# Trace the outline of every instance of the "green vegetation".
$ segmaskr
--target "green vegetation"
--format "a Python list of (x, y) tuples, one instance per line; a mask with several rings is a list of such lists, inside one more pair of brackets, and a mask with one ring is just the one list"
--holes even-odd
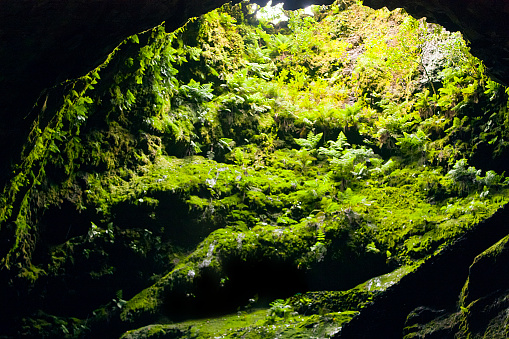
[(234, 315), (196, 321), (188, 321), (175, 325), (151, 325), (135, 330), (126, 332), (121, 338), (123, 339), (172, 337), (177, 338), (209, 338), (219, 335), (223, 338), (274, 338), (278, 337), (291, 338), (310, 338), (314, 337), (327, 338), (332, 338), (334, 334), (339, 332), (343, 323), (349, 321), (356, 313), (348, 311), (322, 315), (302, 316), (296, 315), (284, 319), (278, 318), (277, 320), (267, 321), (266, 310), (257, 310), (252, 312), (244, 312)]
[[(261, 337), (331, 336), (377, 294), (400, 279), (404, 275), (509, 201), (508, 182), (500, 166), (508, 151), (509, 90), (487, 78), (482, 63), (470, 55), (462, 37), (400, 11), (374, 10), (342, 0), (328, 7), (313, 6), (314, 17), (298, 11), (286, 13), (289, 22), (275, 26), (264, 19), (257, 20), (251, 4), (227, 5), (188, 23), (176, 32), (166, 33), (163, 25), (125, 40), (100, 67), (80, 79), (68, 81), (47, 94), (52, 97), (63, 91), (64, 97), (40, 108), (40, 114), (11, 180), (0, 196), (0, 228), (11, 233), (15, 242), (7, 247), (1, 264), (33, 287), (41, 278), (56, 279), (80, 261), (91, 280), (114, 279), (103, 304), (114, 299), (121, 326), (142, 326), (177, 313), (183, 303), (204, 312), (188, 316), (208, 316), (222, 302), (224, 313), (246, 305), (259, 292), (257, 284), (249, 285), (234, 273), (242, 266), (254, 277), (266, 274), (260, 267), (274, 265), (273, 275), (262, 279), (268, 287), (283, 267), (296, 276), (312, 279), (333, 270), (340, 279), (287, 288), (293, 293), (306, 288), (345, 290), (337, 292), (310, 292), (274, 301), (265, 310), (217, 319), (196, 322), (144, 327), (124, 334), (123, 338), (159, 337), (161, 332), (177, 337)], [(48, 214), (65, 203), (89, 226), (78, 233), (52, 237), (44, 259), (32, 257), (37, 244), (48, 239), (40, 225), (51, 228)], [(139, 268), (144, 282), (124, 301), (114, 293), (122, 288), (122, 278), (128, 273), (122, 255), (135, 262), (154, 261), (157, 265)]]

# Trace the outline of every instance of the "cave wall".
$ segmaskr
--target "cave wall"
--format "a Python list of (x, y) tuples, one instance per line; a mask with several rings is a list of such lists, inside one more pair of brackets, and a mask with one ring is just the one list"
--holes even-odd
[[(0, 99), (3, 114), (12, 117), (19, 114), (23, 115), (41, 90), (69, 78), (84, 74), (88, 70), (102, 62), (112, 49), (127, 36), (151, 28), (164, 21), (170, 30), (178, 28), (190, 17), (201, 15), (227, 2), (223, 0), (129, 0), (93, 0), (89, 1), (75, 0), (64, 1), (52, 0), (8, 0), (2, 2), (0, 14), (0, 40), (2, 44), (0, 51), (0, 88), (3, 94)], [(452, 30), (460, 30), (471, 43), (473, 54), (481, 58), (490, 68), (491, 74), (502, 82), (509, 83), (509, 32), (506, 23), (509, 18), (509, 0), (366, 0), (363, 4), (376, 8), (387, 6), (391, 9), (403, 6), (411, 15), (418, 17), (424, 16)], [(294, 9), (308, 5), (310, 1), (298, 0), (285, 1), (285, 8)], [(314, 4), (332, 3), (332, 0), (314, 0)], [(264, 6), (266, 0), (253, 1)]]
[[(42, 107), (47, 99), (41, 91), (69, 79), (86, 74), (91, 69), (101, 64), (112, 50), (128, 36), (154, 27), (165, 21), (168, 32), (181, 27), (189, 18), (201, 15), (228, 2), (224, 0), (85, 0), (6, 0), (0, 4), (0, 94), (0, 144), (12, 146), (0, 148), (0, 186), (4, 185), (10, 174), (11, 163), (16, 162), (32, 122), (37, 116), (33, 107), (35, 102), (40, 99), (38, 107)], [(287, 9), (303, 8), (308, 2), (301, 0), (287, 2)], [(316, 4), (332, 3), (330, 0), (317, 0)], [(256, 0), (258, 4), (265, 5), (266, 0)]]
[[(189, 17), (198, 16), (224, 4), (226, 0), (86, 0), (7, 0), (2, 2), (0, 13), (0, 108), (0, 144), (10, 144), (10, 148), (2, 147), (0, 153), (0, 186), (8, 179), (11, 162), (16, 160), (31, 123), (37, 115), (31, 109), (38, 97), (42, 98), (39, 107), (43, 106), (45, 98), (41, 91), (67, 79), (82, 75), (102, 62), (115, 46), (127, 36), (151, 28), (165, 20), (168, 30), (179, 28)], [(509, 84), (509, 32), (506, 23), (509, 18), (509, 0), (365, 0), (364, 4), (376, 8), (386, 6), (390, 8), (403, 7), (411, 14), (417, 17), (425, 16), (451, 30), (460, 30), (471, 43), (473, 54), (483, 59), (489, 69), (490, 74), (503, 83)], [(307, 6), (310, 2), (303, 0), (285, 1), (285, 8), (292, 9)], [(333, 0), (314, 0), (314, 4), (331, 4)], [(265, 6), (266, 0), (255, 0), (259, 4)]]
[[(32, 111), (32, 107), (44, 88), (48, 88), (68, 79), (83, 75), (103, 62), (107, 56), (125, 37), (151, 28), (166, 20), (169, 29), (175, 29), (183, 25), (188, 18), (201, 15), (221, 5), (227, 1), (215, 0), (204, 1), (200, 0), (72, 0), (68, 1), (56, 0), (6, 0), (0, 6), (0, 94), (0, 144), (14, 147), (0, 147), (0, 187), (8, 179), (11, 161), (16, 161), (22, 145), (32, 122), (37, 116), (36, 109)], [(41, 101), (47, 100), (43, 92)]]
[[(188, 18), (201, 15), (228, 2), (224, 0), (162, 0), (93, 0), (89, 1), (75, 0), (66, 1), (44, 0), (40, 1), (26, 0), (8, 0), (1, 3), (0, 20), (0, 39), (2, 46), (0, 53), (0, 88), (4, 94), (0, 99), (3, 108), (2, 113), (12, 116), (25, 113), (42, 89), (63, 81), (83, 74), (103, 62), (106, 56), (127, 36), (149, 29), (165, 21), (168, 30), (173, 30), (183, 25)], [(305, 1), (298, 0), (288, 2), (287, 8), (298, 8), (305, 5)], [(5, 106), (14, 109), (9, 113), (5, 113)], [(319, 0), (314, 3), (332, 3), (327, 0)], [(253, 1), (265, 5), (265, 0)]]
[[(5, 45), (0, 50), (0, 88), (3, 94), (0, 98), (1, 115), (0, 124), (0, 142), (4, 145), (21, 145), (25, 131), (37, 113), (29, 114), (30, 108), (42, 90), (66, 79), (80, 75), (102, 62), (111, 50), (126, 36), (149, 28), (165, 20), (169, 29), (177, 28), (189, 17), (200, 14), (220, 5), (225, 1), (152, 1), (148, 0), (134, 1), (107, 1), (103, 0), (79, 1), (72, 0), (65, 2), (44, 0), (40, 1), (10, 1), (3, 4), (4, 10), (0, 11), (0, 40)], [(364, 3), (371, 6), (405, 7), (414, 16), (425, 16), (453, 30), (460, 29), (472, 43), (473, 53), (482, 58), (490, 68), (490, 73), (503, 82), (509, 83), (509, 34), (504, 26), (505, 20), (509, 15), (508, 1), (449, 1), (384, 1), (368, 0)], [(2, 160), (16, 156), (17, 147), (3, 147), (0, 156)], [(286, 4), (289, 9), (305, 5), (304, 1), (292, 1)], [(1, 161), (4, 172), (8, 176), (9, 162)]]

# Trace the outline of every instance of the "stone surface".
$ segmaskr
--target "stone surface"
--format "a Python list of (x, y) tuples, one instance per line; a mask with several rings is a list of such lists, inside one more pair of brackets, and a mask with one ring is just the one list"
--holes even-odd
[(474, 338), (478, 337), (491, 338), (507, 338), (509, 331), (509, 236), (506, 237), (476, 257), (469, 270), (469, 276), (462, 293), (460, 300), (460, 305), (465, 317), (465, 330), (472, 334)]
[[(361, 311), (360, 315), (344, 326), (342, 332), (337, 338), (402, 338), (405, 334), (405, 338), (451, 338), (459, 331), (463, 317), (458, 307), (458, 297), (469, 278), (475, 280), (474, 285), (468, 285), (476, 294), (475, 298), (482, 296), (489, 296), (481, 306), (480, 310), (470, 309), (476, 315), (469, 319), (470, 327), (463, 330), (477, 333), (490, 330), (490, 325), (496, 332), (501, 324), (507, 324), (507, 293), (500, 289), (506, 286), (506, 278), (498, 279), (496, 270), (501, 267), (493, 263), (499, 258), (500, 265), (505, 265), (506, 261), (500, 261), (502, 255), (494, 256), (478, 255), (508, 234), (509, 230), (506, 220), (509, 214), (509, 208), (506, 206), (468, 232), (454, 243), (430, 258), (415, 271), (402, 278), (400, 282), (391, 287), (370, 305)], [(505, 278), (507, 269), (499, 271)], [(472, 324), (481, 323), (480, 328), (476, 328)], [(494, 307), (492, 312), (488, 312), (490, 305)], [(485, 277), (480, 272), (490, 272)], [(472, 262), (481, 262), (471, 266)], [(508, 253), (501, 250), (501, 254)]]
[(412, 311), (407, 317), (403, 331), (404, 339), (417, 338), (436, 339), (473, 338), (507, 338), (509, 334), (509, 293), (508, 284), (509, 236), (507, 236), (477, 256), (470, 267), (468, 276), (456, 307), (449, 312), (442, 310), (436, 310), (421, 306)]

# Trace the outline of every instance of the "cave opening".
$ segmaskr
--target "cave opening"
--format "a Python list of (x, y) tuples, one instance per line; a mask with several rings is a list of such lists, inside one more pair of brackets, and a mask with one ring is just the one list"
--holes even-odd
[[(505, 125), (509, 92), (504, 86), (488, 78), (485, 66), (471, 54), (461, 35), (412, 17), (402, 10), (373, 10), (356, 1), (338, 1), (329, 7), (312, 5), (294, 12), (282, 12), (282, 5), (260, 7), (228, 5), (193, 20), (173, 33), (171, 22), (128, 37), (108, 58), (105, 64), (76, 80), (70, 80), (39, 102), (42, 116), (55, 118), (38, 120), (24, 151), (27, 160), (18, 166), (27, 176), (16, 176), (3, 201), (13, 205), (10, 228), (24, 252), (6, 258), (20, 267), (17, 279), (24, 279), (36, 301), (18, 320), (20, 335), (90, 337), (111, 324), (113, 335), (149, 332), (154, 324), (172, 333), (185, 331), (176, 322), (236, 314), (245, 317), (262, 309), (267, 313), (245, 331), (277, 331), (269, 335), (293, 337), (286, 329), (295, 325), (309, 335), (333, 337), (346, 322), (399, 287), (405, 276), (415, 277), (423, 262), (430, 262), (509, 200), (504, 158), (507, 152)], [(66, 199), (45, 211), (38, 228), (41, 246), (31, 249), (30, 199), (35, 199), (46, 168), (57, 171), (66, 177), (52, 189), (72, 187), (69, 183), (80, 181), (80, 205)]]

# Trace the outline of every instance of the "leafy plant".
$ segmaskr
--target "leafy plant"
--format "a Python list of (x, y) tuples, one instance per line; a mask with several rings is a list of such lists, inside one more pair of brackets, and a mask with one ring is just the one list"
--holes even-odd
[(295, 142), (300, 146), (305, 149), (309, 151), (314, 150), (317, 146), (323, 135), (323, 133), (319, 133), (315, 135), (311, 130), (308, 134), (306, 139), (301, 138), (295, 139)]
[(350, 145), (347, 141), (347, 139), (343, 132), (340, 132), (338, 136), (336, 141), (330, 140), (327, 142), (328, 146), (327, 148), (323, 147), (318, 148), (318, 153), (322, 155), (324, 155), (330, 158), (336, 158), (340, 157), (343, 153), (344, 149)]
[(453, 168), (446, 175), (453, 180), (458, 186), (461, 193), (468, 192), (470, 188), (477, 184), (479, 175), (481, 174), (481, 170), (477, 170), (473, 167), (469, 166), (468, 165), (467, 159), (460, 159), (454, 164)]
[(292, 306), (286, 303), (285, 300), (281, 299), (276, 299), (270, 303), (270, 307), (268, 311), (268, 320), (269, 322), (274, 320), (279, 317), (280, 318), (285, 318), (289, 316), (293, 311), (293, 310)]

